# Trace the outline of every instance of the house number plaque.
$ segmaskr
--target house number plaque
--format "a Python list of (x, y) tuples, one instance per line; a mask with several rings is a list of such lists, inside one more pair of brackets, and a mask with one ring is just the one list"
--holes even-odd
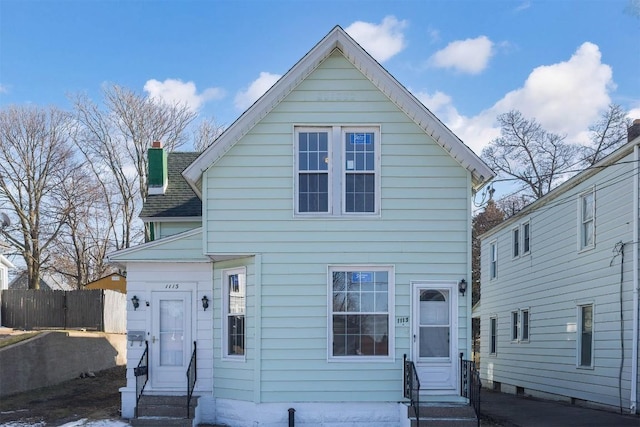
[(179, 289), (179, 284), (166, 284), (165, 287), (165, 289)]
[(396, 325), (399, 326), (408, 326), (409, 324), (409, 317), (407, 316), (397, 316), (396, 319)]

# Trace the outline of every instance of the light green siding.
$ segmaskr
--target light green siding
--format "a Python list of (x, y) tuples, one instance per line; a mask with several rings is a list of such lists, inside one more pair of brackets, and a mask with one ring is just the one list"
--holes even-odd
[(198, 222), (188, 221), (170, 222), (164, 221), (166, 222), (158, 222), (154, 224), (156, 228), (156, 240), (159, 239), (177, 234), (200, 227), (202, 223)]
[[(395, 270), (394, 306), (390, 322), (395, 324), (395, 316), (410, 316), (410, 281), (470, 279), (469, 255), (470, 175), (342, 56), (335, 52), (208, 170), (203, 178), (204, 246), (208, 254), (261, 254), (260, 363), (253, 360), (257, 343), (253, 342), (247, 351), (247, 363), (220, 362), (217, 355), (213, 372), (231, 369), (239, 372), (239, 381), (215, 382), (215, 396), (245, 398), (251, 393), (246, 370), (259, 365), (254, 399), (264, 402), (291, 401), (402, 401), (402, 355), (409, 352), (409, 327), (395, 329), (394, 360), (377, 362), (328, 362), (327, 270), (329, 265), (362, 264), (393, 266)], [(379, 216), (340, 218), (294, 218), (294, 125), (362, 125), (381, 126), (381, 207)], [(462, 300), (458, 321), (460, 350), (467, 348), (467, 306)], [(256, 279), (248, 262), (248, 286)], [(219, 281), (221, 264), (216, 263), (215, 281)], [(248, 325), (256, 311), (248, 306)]]

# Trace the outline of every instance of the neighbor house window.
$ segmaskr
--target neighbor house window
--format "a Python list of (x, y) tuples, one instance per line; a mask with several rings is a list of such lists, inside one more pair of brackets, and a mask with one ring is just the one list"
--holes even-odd
[(495, 241), (491, 243), (490, 244), (490, 279), (494, 279), (497, 278), (497, 263), (498, 259), (497, 246), (497, 242)]
[(580, 196), (580, 229), (579, 233), (580, 243), (580, 249), (583, 249), (593, 247), (595, 242), (595, 208), (594, 191), (592, 190), (586, 193), (585, 193)]
[(345, 267), (331, 266), (329, 270), (330, 309), (329, 328), (329, 355), (331, 359), (368, 358), (389, 358), (392, 354), (392, 336), (391, 313), (393, 289), (393, 269), (389, 267)]
[(223, 281), (222, 285), (223, 293), (223, 320), (222, 324), (223, 336), (223, 357), (232, 359), (235, 358), (244, 358), (246, 351), (246, 344), (245, 340), (246, 334), (245, 326), (246, 308), (246, 271), (244, 267), (238, 269), (224, 270), (222, 277)]
[(520, 254), (520, 233), (519, 228), (516, 228), (512, 230), (512, 236), (513, 244), (512, 242), (513, 252), (513, 256), (514, 258), (519, 256)]
[(529, 222), (522, 224), (522, 237), (523, 241), (522, 248), (522, 254), (526, 254), (530, 252), (530, 224)]
[(525, 310), (521, 310), (521, 340), (524, 341), (529, 341), (529, 324), (530, 320), (529, 311), (528, 309), (523, 309)]
[(495, 355), (497, 351), (497, 317), (491, 317), (490, 320), (490, 354), (491, 354)]
[(296, 172), (296, 214), (327, 216), (375, 214), (379, 212), (380, 198), (380, 133), (378, 127), (348, 127), (335, 126), (311, 128), (301, 127), (295, 129)]
[(511, 340), (513, 341), (517, 341), (519, 337), (518, 330), (519, 332), (519, 313), (518, 311), (514, 311), (511, 316), (512, 320), (511, 335)]
[(583, 367), (593, 367), (593, 307), (592, 303), (591, 304), (578, 306), (578, 337), (577, 341), (578, 361), (578, 366)]

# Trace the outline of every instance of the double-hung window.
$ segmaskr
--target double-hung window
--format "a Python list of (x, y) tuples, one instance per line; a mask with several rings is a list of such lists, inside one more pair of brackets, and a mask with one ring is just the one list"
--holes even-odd
[(515, 258), (519, 257), (520, 253), (520, 232), (519, 228), (516, 228), (512, 230), (512, 239), (513, 257)]
[(511, 340), (519, 342), (525, 342), (529, 341), (529, 323), (530, 319), (529, 314), (529, 309), (522, 309), (511, 312)]
[(580, 367), (593, 367), (593, 361), (593, 304), (587, 304), (578, 306), (578, 326), (577, 330), (578, 334), (577, 345), (577, 365)]
[(595, 243), (595, 203), (594, 192), (593, 189), (580, 195), (579, 202), (579, 207), (580, 211), (579, 218), (579, 249), (581, 250), (594, 247)]
[(522, 254), (524, 255), (529, 253), (530, 251), (530, 224), (531, 223), (527, 222), (522, 225), (522, 237), (523, 241), (522, 246)]
[(490, 354), (494, 356), (497, 352), (497, 317), (493, 316), (495, 317), (490, 317)]
[(378, 127), (351, 127), (333, 126), (331, 127), (296, 127), (295, 132), (296, 171), (295, 184), (296, 190), (295, 213), (299, 216), (336, 216), (371, 215), (379, 213), (380, 205), (380, 133)]
[(393, 354), (392, 302), (393, 288), (393, 269), (389, 267), (355, 266), (330, 266), (329, 271), (329, 309), (329, 358), (335, 360), (346, 360), (358, 358), (391, 358)]
[(223, 318), (222, 322), (223, 340), (223, 358), (230, 359), (244, 359), (246, 352), (246, 327), (245, 323), (246, 311), (246, 271), (244, 267), (242, 268), (224, 270), (222, 274), (223, 304)]
[(512, 315), (511, 341), (518, 341), (519, 337), (519, 313), (518, 311), (514, 311), (513, 310)]
[(521, 317), (521, 341), (529, 342), (529, 337), (530, 336), (529, 331), (530, 318), (529, 311), (528, 309), (524, 309), (520, 311)]
[(489, 269), (490, 279), (494, 279), (497, 278), (497, 264), (498, 260), (497, 243), (498, 242), (494, 241), (490, 243), (490, 267)]

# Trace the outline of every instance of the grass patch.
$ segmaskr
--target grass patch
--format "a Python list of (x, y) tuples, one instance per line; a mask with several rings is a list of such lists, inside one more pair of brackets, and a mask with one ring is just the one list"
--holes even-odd
[(20, 342), (31, 338), (41, 333), (42, 332), (31, 332), (11, 336), (1, 339), (0, 340), (0, 349)]

